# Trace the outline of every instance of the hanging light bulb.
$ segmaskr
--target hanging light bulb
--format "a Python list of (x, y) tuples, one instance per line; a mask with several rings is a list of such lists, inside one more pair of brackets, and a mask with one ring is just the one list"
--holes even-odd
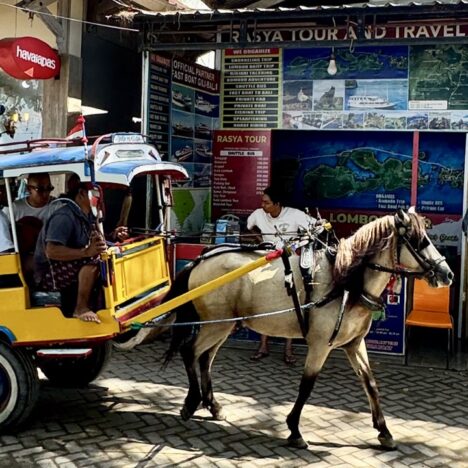
[(29, 112), (24, 112), (21, 117), (21, 121), (24, 122), (28, 122), (30, 117), (30, 116)]
[(338, 70), (337, 68), (336, 61), (334, 53), (334, 48), (332, 48), (332, 52), (330, 58), (329, 64), (327, 69), (327, 73), (332, 76), (336, 74)]

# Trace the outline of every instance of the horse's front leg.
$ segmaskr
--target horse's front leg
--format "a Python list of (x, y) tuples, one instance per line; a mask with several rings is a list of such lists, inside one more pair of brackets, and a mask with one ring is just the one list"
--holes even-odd
[(304, 440), (299, 430), (299, 425), (301, 413), (304, 405), (312, 392), (316, 379), (329, 353), (328, 347), (322, 350), (309, 346), (305, 364), (304, 371), (299, 388), (299, 392), (295, 403), (286, 420), (288, 427), (291, 432), (288, 438), (288, 443), (291, 447), (300, 448), (307, 448), (307, 444)]
[(351, 343), (345, 350), (352, 366), (356, 373), (360, 378), (368, 398), (373, 420), (373, 427), (379, 431), (378, 439), (384, 449), (392, 450), (396, 449), (396, 444), (390, 432), (387, 427), (383, 413), (381, 409), (379, 394), (378, 388), (369, 363), (365, 342), (363, 338), (355, 343)]

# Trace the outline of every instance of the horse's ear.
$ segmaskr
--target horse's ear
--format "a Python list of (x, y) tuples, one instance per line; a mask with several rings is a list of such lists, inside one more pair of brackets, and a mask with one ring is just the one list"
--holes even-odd
[(399, 224), (405, 226), (409, 226), (411, 223), (411, 219), (408, 215), (403, 209), (399, 209), (395, 215), (395, 219), (398, 225)]
[(416, 214), (416, 208), (415, 206), (411, 206), (408, 210), (408, 214)]
[(395, 215), (395, 224), (399, 235), (405, 235), (407, 231), (411, 224), (411, 219), (408, 215), (403, 209), (399, 209)]

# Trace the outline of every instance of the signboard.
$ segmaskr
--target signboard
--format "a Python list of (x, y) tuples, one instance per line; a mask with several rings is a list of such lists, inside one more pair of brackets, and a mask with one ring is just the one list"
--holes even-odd
[(229, 49), (224, 52), (223, 73), (224, 71), (223, 93), (222, 127), (245, 129), (278, 128), (279, 122), (278, 97), (280, 93), (280, 49)]
[(365, 339), (368, 351), (404, 355), (405, 312), (406, 292), (406, 279), (404, 283), (399, 293), (394, 293), (388, 290), (384, 291), (382, 297), (386, 307), (385, 318), (382, 320), (373, 320), (371, 328)]
[(171, 59), (155, 54), (150, 54), (149, 66), (148, 119), (148, 127), (147, 131), (149, 136), (155, 145), (161, 157), (167, 159), (169, 148), (169, 117), (170, 101), (171, 77)]
[(238, 215), (247, 215), (260, 206), (263, 189), (269, 185), (270, 175), (270, 146), (271, 136), (269, 131), (222, 131), (215, 131), (212, 189), (212, 216), (214, 220), (227, 213)]
[(50, 47), (47, 43), (33, 37), (24, 37), (20, 38), (9, 38), (0, 40), (0, 67), (11, 76), (18, 79), (27, 80), (47, 79), (52, 78), (58, 75), (60, 71), (60, 58), (55, 50)]
[[(293, 25), (271, 29), (257, 27), (245, 32), (245, 40), (249, 43), (271, 42), (300, 41), (309, 42), (356, 40), (363, 36), (367, 40), (420, 39), (453, 38), (466, 38), (468, 34), (468, 24), (464, 22), (452, 22), (411, 23), (397, 24), (376, 24), (360, 26), (349, 22), (345, 25), (300, 27)], [(222, 35), (224, 41), (230, 38), (237, 43), (241, 41), (241, 32), (230, 30)]]

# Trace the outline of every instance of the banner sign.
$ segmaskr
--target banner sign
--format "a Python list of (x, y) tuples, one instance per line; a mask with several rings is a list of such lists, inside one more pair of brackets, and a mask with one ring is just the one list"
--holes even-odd
[(55, 50), (50, 47), (47, 43), (33, 37), (23, 37), (21, 38), (9, 38), (0, 40), (0, 66), (6, 73), (15, 78), (25, 80), (49, 79), (58, 75), (60, 71), (60, 58)]
[(167, 159), (169, 151), (169, 119), (170, 101), (171, 79), (171, 59), (157, 54), (150, 54), (149, 74), (148, 107), (148, 124), (147, 133), (152, 140), (162, 158)]
[[(348, 25), (328, 27), (319, 26), (304, 28), (298, 28), (291, 25), (283, 29), (279, 28), (271, 29), (261, 29), (257, 28), (253, 31), (246, 31), (246, 39), (248, 43), (265, 42), (302, 41), (306, 42), (315, 41), (331, 41), (358, 40), (361, 36), (368, 40), (421, 39), (452, 38), (464, 38), (468, 36), (468, 23), (447, 22), (447, 23), (418, 23), (367, 25), (360, 28), (355, 25)], [(241, 35), (240, 31), (231, 31), (222, 34), (224, 38), (232, 37), (232, 41), (239, 42)]]
[(212, 195), (212, 218), (216, 219), (225, 214), (247, 215), (260, 206), (263, 189), (269, 185), (270, 175), (270, 154), (271, 136), (269, 131), (215, 131), (214, 138), (214, 149)]

